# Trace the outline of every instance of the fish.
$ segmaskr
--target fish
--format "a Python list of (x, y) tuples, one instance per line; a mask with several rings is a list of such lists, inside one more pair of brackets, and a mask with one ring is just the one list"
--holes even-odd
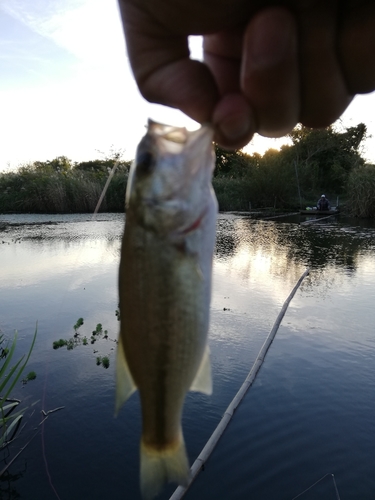
[(119, 276), (120, 330), (116, 358), (116, 413), (135, 390), (139, 390), (142, 418), (142, 433), (140, 447), (140, 486), (143, 499), (152, 499), (162, 488), (166, 482), (174, 482), (183, 486), (188, 485), (190, 470), (182, 430), (181, 419), (185, 397), (188, 391), (199, 391), (210, 396), (212, 392), (211, 369), (207, 341), (209, 326), (213, 254), (215, 245), (218, 204), (212, 186), (212, 177), (215, 164), (212, 126), (204, 125), (194, 131), (162, 124), (149, 120), (147, 132), (138, 145), (135, 159), (130, 170), (126, 194), (126, 219), (121, 248)]

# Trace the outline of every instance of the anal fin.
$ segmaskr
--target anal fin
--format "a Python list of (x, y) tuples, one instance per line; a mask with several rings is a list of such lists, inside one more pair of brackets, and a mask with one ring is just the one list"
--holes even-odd
[(118, 341), (116, 357), (116, 390), (115, 413), (116, 417), (121, 407), (131, 395), (137, 388), (135, 384), (131, 374), (125, 357), (125, 353), (123, 347), (122, 341), (120, 336)]
[(209, 348), (207, 345), (199, 368), (195, 378), (190, 388), (191, 391), (196, 391), (201, 392), (208, 395), (212, 395), (212, 384), (211, 367), (209, 353)]

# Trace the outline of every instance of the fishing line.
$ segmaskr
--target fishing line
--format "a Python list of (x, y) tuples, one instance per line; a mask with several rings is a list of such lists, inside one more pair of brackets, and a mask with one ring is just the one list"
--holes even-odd
[(340, 498), (336, 483), (335, 479), (334, 474), (330, 473), (328, 473), (326, 474), (314, 483), (309, 487), (299, 494), (291, 499), (294, 500), (300, 497), (315, 486), (321, 481), (328, 476), (331, 476), (333, 481), (334, 486), (337, 500), (340, 500)]
[[(47, 456), (46, 458), (45, 446), (44, 423), (46, 419), (45, 417), (41, 423), (41, 437), (42, 451), (43, 461), (45, 466), (45, 470), (50, 486), (56, 497), (56, 498), (60, 500), (60, 498), (53, 484), (52, 478), (49, 470)], [(45, 399), (46, 393), (47, 383), (49, 368), (49, 359), (47, 359), (46, 367), (46, 371), (44, 381), (44, 385), (42, 399), (42, 413), (45, 413)]]
[[(55, 495), (58, 500), (61, 500), (53, 484), (51, 475), (49, 471), (48, 463), (45, 448), (44, 423), (46, 419), (44, 418), (41, 424), (41, 430), (42, 452), (45, 469), (48, 479), (51, 488)], [(115, 161), (115, 162), (111, 170), (96, 206), (91, 219), (92, 221), (96, 221), (96, 216), (99, 210), (110, 183), (119, 164), (121, 163), (119, 159)], [(42, 399), (42, 413), (45, 415), (50, 412), (45, 412), (45, 399), (47, 388), (47, 383), (49, 367), (49, 358), (46, 364), (46, 368), (44, 384)], [(81, 255), (77, 254), (76, 263)], [(64, 297), (60, 306), (60, 310), (64, 301)]]
[(309, 269), (306, 269), (299, 279), (288, 297), (284, 303), (272, 329), (266, 339), (249, 373), (241, 387), (227, 408), (221, 420), (214, 431), (201, 452), (191, 467), (191, 474), (188, 485), (185, 487), (179, 485), (169, 500), (178, 500), (184, 497), (185, 494), (198, 474), (202, 470), (225, 430), (234, 415), (237, 408), (242, 401), (245, 395), (253, 383), (264, 361), (266, 355), (272, 343), (287, 309), (296, 292), (303, 280), (309, 273)]

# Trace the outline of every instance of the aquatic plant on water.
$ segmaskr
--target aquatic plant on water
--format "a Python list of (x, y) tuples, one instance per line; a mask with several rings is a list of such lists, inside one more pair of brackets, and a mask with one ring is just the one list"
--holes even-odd
[(63, 339), (59, 339), (58, 341), (54, 341), (53, 344), (53, 348), (56, 349), (57, 349), (66, 345), (67, 345), (67, 341)]
[(84, 320), (83, 318), (79, 318), (73, 328), (74, 328), (75, 332), (75, 336), (79, 335), (78, 334), (77, 330), (84, 324)]
[(78, 328), (84, 324), (84, 320), (83, 318), (79, 318), (74, 326), (74, 330), (77, 331)]
[[(93, 344), (103, 339), (111, 341), (116, 343), (116, 340), (110, 338), (107, 329), (103, 329), (103, 325), (100, 323), (97, 324), (95, 328), (91, 333), (90, 337), (85, 336), (81, 336), (78, 330), (84, 323), (84, 318), (79, 318), (73, 327), (74, 331), (74, 336), (67, 339), (60, 339), (53, 342), (53, 349), (58, 349), (65, 346), (68, 350), (72, 350), (80, 345), (84, 345), (85, 346), (89, 345), (89, 340), (91, 344)], [(99, 367), (101, 365), (108, 369), (110, 363), (109, 360), (109, 356), (96, 356), (96, 363)], [(116, 317), (118, 312), (116, 311)]]
[(120, 313), (120, 304), (118, 304), (118, 309), (116, 309), (115, 314), (117, 318), (117, 319), (119, 322), (121, 318)]
[(101, 365), (105, 368), (109, 368), (110, 362), (108, 355), (103, 357), (99, 356), (96, 358), (96, 363), (98, 366)]
[(24, 379), (22, 379), (22, 383), (25, 385), (28, 382), (36, 379), (36, 373), (33, 371), (32, 371), (28, 373)]
[(102, 359), (102, 363), (103, 367), (107, 369), (109, 366), (109, 358), (108, 356), (104, 356)]
[(102, 331), (102, 325), (100, 322), (98, 325), (97, 323), (96, 329), (91, 333), (94, 335), (102, 333), (103, 329)]

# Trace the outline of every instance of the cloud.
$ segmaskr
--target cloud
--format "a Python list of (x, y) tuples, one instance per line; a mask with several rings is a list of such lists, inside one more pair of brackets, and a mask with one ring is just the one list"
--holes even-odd
[[(1, 73), (0, 92), (1, 108), (0, 135), (2, 142), (0, 153), (0, 172), (9, 161), (13, 166), (23, 161), (51, 159), (59, 155), (66, 155), (75, 160), (97, 158), (96, 150), (107, 150), (112, 144), (119, 148), (126, 148), (129, 158), (133, 157), (135, 146), (143, 134), (148, 116), (158, 121), (194, 128), (198, 125), (176, 110), (147, 103), (140, 95), (132, 76), (127, 58), (117, 0), (0, 0), (0, 57)], [(375, 104), (375, 93), (365, 97), (356, 98), (343, 117), (344, 125), (353, 126), (362, 121), (368, 125), (370, 134), (375, 135), (375, 125), (372, 117)], [(249, 147), (250, 152), (258, 151), (262, 153), (270, 147), (279, 147), (286, 139), (275, 140), (256, 137)], [(196, 59), (202, 59), (202, 39), (193, 36), (190, 41), (191, 56)], [(366, 156), (375, 161), (375, 142), (367, 140)]]
[(103, 61), (112, 62), (125, 57), (125, 43), (123, 37), (120, 17), (116, 0), (42, 0), (30, 2), (29, 0), (4, 0), (0, 8), (9, 15), (21, 22), (40, 35), (53, 41), (58, 45), (73, 54), (81, 60), (91, 64), (103, 64)]

